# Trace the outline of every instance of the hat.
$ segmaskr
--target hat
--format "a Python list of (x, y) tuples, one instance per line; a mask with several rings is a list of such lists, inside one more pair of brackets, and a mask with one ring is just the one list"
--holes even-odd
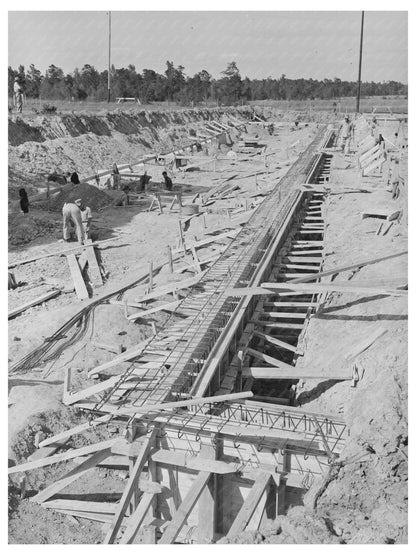
[(77, 199), (76, 201), (75, 199), (75, 204), (77, 205), (81, 205), (82, 203), (82, 199)]

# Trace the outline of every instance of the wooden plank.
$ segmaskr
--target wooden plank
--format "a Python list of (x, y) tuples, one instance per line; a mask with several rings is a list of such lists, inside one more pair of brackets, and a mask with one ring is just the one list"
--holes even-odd
[(77, 518), (82, 518), (99, 522), (103, 523), (110, 524), (113, 518), (113, 515), (104, 513), (99, 513), (79, 511), (54, 508), (53, 510), (62, 514), (73, 516)]
[(116, 503), (100, 502), (85, 501), (74, 499), (57, 499), (42, 503), (43, 507), (57, 510), (78, 511), (88, 513), (92, 512), (105, 514), (114, 515), (117, 505)]
[(270, 474), (264, 473), (256, 480), (241, 508), (237, 516), (227, 534), (227, 538), (234, 537), (244, 531), (263, 495), (268, 485), (270, 478)]
[(352, 374), (345, 371), (341, 374), (331, 371), (315, 374), (309, 370), (298, 369), (294, 366), (292, 371), (285, 369), (287, 368), (269, 367), (261, 367), (247, 366), (242, 368), (242, 374), (243, 378), (263, 379), (264, 380), (271, 379), (275, 380), (290, 379), (294, 380), (305, 379), (334, 380), (338, 380), (342, 381), (347, 380), (351, 380)]
[(151, 454), (151, 458), (154, 462), (186, 468), (199, 471), (206, 470), (212, 473), (222, 475), (236, 473), (240, 465), (236, 464), (230, 464), (222, 461), (212, 460), (198, 456), (187, 456), (187, 452), (175, 452), (163, 449)]
[(348, 360), (352, 360), (360, 354), (371, 346), (375, 341), (386, 333), (387, 329), (383, 328), (379, 328), (373, 332), (369, 337), (367, 337), (357, 344), (349, 353), (346, 358)]
[[(311, 257), (284, 255), (282, 258), (282, 262), (285, 263), (286, 261), (296, 263), (298, 262), (303, 263), (315, 263), (319, 265), (321, 262), (321, 258), (319, 257)], [(289, 266), (292, 267), (294, 266)]]
[(287, 319), (305, 319), (307, 315), (306, 313), (287, 312), (265, 311), (262, 316), (267, 316), (273, 318), (280, 319), (278, 318)]
[(352, 270), (377, 263), (404, 255), (409, 251), (405, 250), (396, 253), (390, 254), (386, 256), (376, 258), (368, 259), (352, 264), (344, 266), (341, 266), (327, 270), (314, 274), (306, 275), (293, 280), (289, 283), (301, 283), (309, 281), (323, 277), (336, 274), (343, 272)]
[(290, 372), (294, 367), (275, 358), (260, 352), (251, 348), (247, 348), (246, 353), (254, 357), (259, 360), (261, 360), (278, 368), (284, 369)]
[(63, 447), (67, 441), (67, 439), (64, 439), (60, 441), (55, 441), (46, 447), (41, 447), (32, 453), (27, 459), (28, 461), (32, 461), (41, 459), (49, 456), (55, 453), (59, 449)]
[(8, 320), (20, 314), (25, 311), (29, 308), (36, 305), (40, 304), (46, 301), (59, 295), (62, 292), (59, 290), (53, 290), (47, 292), (32, 300), (27, 302), (12, 310), (8, 312)]
[(267, 334), (265, 334), (255, 330), (253, 333), (253, 336), (257, 337), (264, 340), (265, 341), (276, 346), (296, 353), (297, 351), (297, 347), (287, 343)]
[(299, 302), (271, 301), (267, 301), (263, 303), (264, 308), (265, 307), (269, 306), (273, 307), (296, 308), (315, 308), (319, 306), (319, 302)]
[(100, 463), (107, 459), (111, 454), (111, 450), (107, 448), (92, 455), (68, 473), (45, 489), (41, 491), (30, 500), (34, 502), (42, 503), (55, 495), (60, 491), (79, 478), (91, 469), (96, 467)]
[[(282, 263), (279, 268), (287, 269), (285, 268), (292, 269), (313, 270), (319, 270), (319, 266), (315, 266), (309, 265), (305, 263), (299, 264), (282, 262)], [(319, 265), (319, 260), (318, 263)]]
[[(212, 475), (206, 487), (203, 491), (198, 506), (198, 539), (199, 543), (209, 544), (214, 542), (217, 529), (217, 512), (218, 508), (217, 489), (218, 480), (216, 475)], [(199, 456), (209, 460), (216, 460), (221, 456), (223, 449), (222, 444), (216, 436), (212, 436), (211, 440), (215, 440), (214, 443), (205, 444), (201, 443)]]
[(287, 330), (299, 330), (303, 329), (304, 325), (305, 324), (297, 324), (275, 321), (269, 321), (258, 319), (254, 320), (250, 320), (249, 323), (253, 323), (257, 325), (269, 328), (275, 328), (275, 329), (279, 328)]
[[(86, 245), (78, 245), (73, 247), (59, 251), (55, 252), (49, 252), (49, 253), (36, 256), (26, 259), (9, 264), (7, 268), (12, 268), (42, 259), (52, 256), (58, 256), (65, 255), (69, 253), (77, 252), (86, 248)], [(87, 246), (96, 246), (101, 245), (105, 243), (119, 239), (119, 236), (117, 236), (112, 238), (100, 241), (97, 241)]]
[(129, 479), (117, 508), (114, 518), (104, 540), (103, 544), (113, 544), (116, 539), (122, 522), (129, 505), (131, 499), (137, 487), (140, 475), (147, 461), (150, 450), (153, 446), (154, 440), (157, 434), (157, 427), (154, 427), (149, 436), (144, 439), (143, 441), (141, 450), (135, 462), (132, 470)]
[(109, 361), (98, 366), (92, 369), (88, 373), (88, 377), (113, 367), (121, 363), (126, 362), (139, 357), (151, 340), (151, 338), (148, 338), (135, 346)]
[[(198, 274), (190, 278), (172, 283), (165, 286), (158, 287), (151, 292), (140, 297), (136, 302), (141, 304), (141, 303), (158, 298), (158, 297), (173, 293), (192, 286), (198, 283), (206, 272), (206, 270), (200, 274)], [(134, 306), (133, 304), (130, 306)]]
[(84, 431), (92, 429), (96, 426), (106, 423), (111, 419), (111, 415), (105, 415), (93, 420), (85, 423), (55, 435), (49, 437), (45, 439), (39, 443), (39, 447), (41, 448), (63, 440), (67, 440), (74, 435), (81, 433)]
[(75, 254), (66, 255), (72, 278), (75, 288), (77, 296), (80, 300), (84, 300), (89, 298), (88, 292), (77, 261)]
[(182, 527), (206, 486), (211, 476), (211, 472), (201, 471), (188, 492), (163, 535), (158, 544), (173, 544)]
[(150, 309), (141, 311), (128, 316), (127, 319), (130, 321), (136, 320), (140, 318), (146, 317), (152, 314), (162, 311), (166, 311), (173, 312), (181, 304), (182, 300), (179, 300), (161, 305)]
[(154, 494), (144, 492), (137, 507), (133, 513), (128, 519), (126, 528), (120, 541), (119, 544), (132, 544), (135, 537), (138, 531), (144, 520), (149, 509), (153, 502)]
[[(277, 291), (281, 290), (286, 291), (290, 289), (294, 291), (301, 291), (305, 293), (316, 293), (328, 291), (357, 293), (374, 294), (397, 296), (407, 296), (408, 292), (406, 290), (394, 289), (386, 289), (382, 287), (372, 286), (368, 286), (352, 285), (348, 282), (342, 282), (314, 283), (310, 284), (305, 282), (298, 282), (298, 280), (294, 280), (288, 283), (262, 283), (261, 287), (271, 290), (275, 289)], [(310, 279), (315, 279), (312, 275)], [(303, 281), (306, 278), (302, 278)]]
[(196, 269), (198, 273), (201, 273), (202, 269), (201, 266), (200, 261), (197, 254), (196, 249), (195, 247), (191, 247), (191, 250), (195, 265)]
[[(202, 404), (213, 403), (217, 403), (226, 401), (231, 402), (237, 400), (249, 398), (254, 395), (251, 391), (237, 393), (190, 399), (181, 401), (144, 405), (136, 407), (123, 407), (122, 413), (127, 414), (145, 414), (150, 412), (154, 412), (178, 408), (197, 406)], [(117, 414), (117, 410), (112, 413)]]
[[(199, 248), (206, 245), (210, 244), (214, 242), (220, 242), (226, 239), (231, 239), (235, 237), (241, 230), (233, 230), (226, 232), (192, 243), (186, 246), (186, 250), (193, 248), (191, 247)], [(183, 252), (183, 249), (176, 249), (172, 252), (176, 253)]]
[(88, 246), (85, 251), (88, 259), (89, 275), (94, 286), (99, 286), (103, 284), (103, 281), (98, 263), (96, 257), (95, 251), (93, 246)]
[(75, 393), (71, 393), (65, 396), (63, 400), (65, 405), (73, 405), (79, 401), (102, 392), (108, 389), (113, 388), (123, 377), (123, 373), (109, 378), (85, 389)]
[(70, 450), (64, 453), (25, 463), (9, 468), (7, 473), (10, 475), (19, 472), (25, 472), (33, 469), (42, 467), (69, 460), (81, 456), (104, 450), (110, 447), (116, 440), (112, 439), (75, 449)]

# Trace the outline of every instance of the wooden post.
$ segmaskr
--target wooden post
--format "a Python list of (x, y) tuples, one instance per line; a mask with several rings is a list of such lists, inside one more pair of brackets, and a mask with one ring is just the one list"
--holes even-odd
[(64, 404), (65, 402), (68, 398), (70, 395), (71, 378), (71, 374), (72, 370), (71, 367), (66, 367), (65, 370), (64, 386), (63, 399)]
[[(285, 514), (286, 498), (285, 500), (286, 494), (286, 479), (281, 477), (279, 486), (277, 489), (277, 493), (276, 506), (277, 512), (276, 516), (280, 515)], [(282, 456), (281, 463), (281, 468), (279, 468), (279, 471), (284, 472), (290, 472), (291, 468), (290, 454), (285, 451)]]
[(162, 206), (160, 194), (157, 193), (156, 196), (157, 202), (159, 207), (160, 213), (161, 214), (163, 214), (163, 208)]
[(181, 221), (179, 219), (178, 223), (179, 227), (179, 235), (180, 247), (185, 253), (186, 248), (185, 246), (185, 242), (183, 234), (182, 225)]
[[(139, 503), (139, 497), (140, 499), (138, 485), (134, 490), (129, 504), (128, 511), (127, 510), (129, 517), (133, 514), (137, 507)], [(136, 463), (136, 457), (128, 457), (129, 461), (129, 475), (131, 475), (133, 471), (135, 463)]]
[[(218, 488), (218, 475), (213, 474), (210, 479), (207, 486), (201, 495), (198, 507), (198, 543), (213, 543), (217, 528), (217, 512), (218, 504), (217, 500)], [(223, 443), (213, 434), (211, 444), (201, 444), (200, 452), (200, 456), (207, 459), (215, 460), (221, 457), (223, 449)]]
[(141, 539), (141, 543), (146, 544), (156, 544), (157, 542), (156, 530), (156, 526), (152, 526), (150, 525), (148, 526), (144, 526), (142, 529)]
[(169, 244), (167, 247), (168, 257), (168, 261), (169, 269), (170, 273), (173, 273), (173, 265), (172, 250)]

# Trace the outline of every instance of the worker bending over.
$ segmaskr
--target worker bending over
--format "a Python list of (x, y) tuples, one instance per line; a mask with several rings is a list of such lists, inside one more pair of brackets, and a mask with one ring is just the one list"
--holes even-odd
[(90, 239), (91, 224), (92, 218), (92, 213), (90, 207), (86, 206), (82, 199), (78, 199), (74, 202), (79, 208), (81, 212), (82, 225), (84, 231), (85, 239)]
[(82, 223), (82, 216), (80, 208), (74, 203), (69, 202), (64, 204), (62, 211), (63, 215), (63, 238), (65, 242), (69, 242), (71, 238), (71, 222), (75, 227), (76, 233), (79, 244), (84, 244), (85, 235)]

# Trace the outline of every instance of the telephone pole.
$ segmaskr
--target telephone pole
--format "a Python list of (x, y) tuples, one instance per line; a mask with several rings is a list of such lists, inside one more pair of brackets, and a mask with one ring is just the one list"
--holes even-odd
[(356, 108), (356, 112), (359, 113), (360, 108), (360, 104), (361, 82), (361, 77), (362, 59), (363, 39), (364, 17), (364, 11), (362, 11), (361, 24), (360, 48), (359, 57), (358, 83), (357, 92)]
[(111, 13), (109, 10), (108, 15), (108, 34), (109, 38), (108, 43), (108, 95), (107, 102), (110, 103), (111, 89), (111, 79), (110, 75), (111, 67)]

